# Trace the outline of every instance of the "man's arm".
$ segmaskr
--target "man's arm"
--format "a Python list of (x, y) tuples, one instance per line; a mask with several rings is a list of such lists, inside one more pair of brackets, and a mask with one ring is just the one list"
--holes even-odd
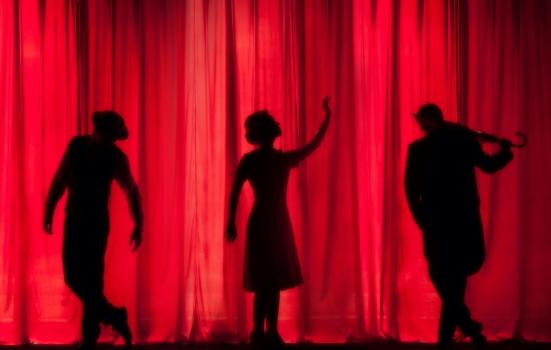
[(126, 195), (130, 213), (134, 222), (134, 229), (130, 239), (130, 244), (133, 245), (133, 251), (137, 250), (141, 244), (142, 240), (143, 222), (143, 211), (141, 201), (141, 197), (136, 183), (131, 173), (129, 163), (127, 158), (123, 153), (122, 156), (117, 167), (117, 171), (115, 173), (115, 178), (121, 188), (122, 188)]
[(418, 160), (417, 160), (414, 152), (411, 145), (408, 149), (404, 179), (405, 192), (408, 205), (414, 219), (417, 225), (420, 229), (424, 229), (426, 225), (426, 219), (424, 213), (422, 201), (420, 172)]
[(495, 155), (490, 155), (484, 152), (479, 141), (475, 139), (475, 165), (480, 168), (484, 172), (490, 174), (494, 173), (504, 168), (513, 158), (513, 154), (511, 150), (511, 146), (510, 142), (504, 141), (500, 142), (500, 149)]
[(67, 147), (60, 164), (52, 180), (47, 196), (45, 204), (45, 209), (43, 221), (43, 228), (46, 233), (51, 234), (52, 232), (52, 225), (53, 217), (57, 203), (63, 195), (67, 187), (67, 177), (70, 159), (71, 143)]

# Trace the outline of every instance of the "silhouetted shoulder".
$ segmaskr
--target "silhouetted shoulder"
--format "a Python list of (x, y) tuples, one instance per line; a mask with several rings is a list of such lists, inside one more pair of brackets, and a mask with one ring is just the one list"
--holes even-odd
[(240, 165), (245, 166), (243, 167), (248, 166), (253, 162), (254, 162), (257, 157), (258, 159), (259, 153), (258, 155), (258, 150), (253, 150), (253, 151), (246, 153), (243, 155), (240, 161)]
[(463, 125), (457, 123), (453, 123), (449, 122), (450, 123), (446, 123), (446, 127), (450, 129), (450, 130), (454, 130), (457, 133), (462, 135), (471, 137), (472, 135), (472, 131)]
[(253, 158), (259, 154), (259, 150), (257, 149), (255, 149), (251, 151), (246, 153), (242, 156), (242, 160), (248, 159), (246, 160)]
[(241, 159), (241, 162), (245, 164), (253, 164), (264, 159), (271, 154), (276, 154), (280, 151), (274, 151), (276, 150), (271, 151), (274, 153), (268, 153), (264, 150), (258, 148), (244, 154)]
[(420, 152), (422, 149), (426, 147), (428, 141), (426, 137), (422, 137), (422, 138), (416, 140), (412, 142), (408, 145), (408, 153), (413, 153)]
[(420, 147), (420, 146), (426, 142), (426, 140), (425, 138), (421, 138), (411, 142), (408, 147), (408, 148), (412, 149)]
[(236, 180), (241, 182), (242, 181), (249, 177), (250, 170), (253, 159), (255, 156), (255, 151), (251, 151), (253, 152), (246, 153), (242, 156), (239, 162), (236, 173)]
[(76, 136), (72, 137), (68, 144), (67, 148), (66, 153), (69, 157), (68, 159), (74, 159), (74, 155), (76, 152), (76, 154), (80, 153), (83, 148), (87, 144), (90, 142), (90, 137), (86, 135), (82, 135), (80, 136)]
[(460, 139), (466, 142), (476, 143), (477, 141), (476, 135), (469, 129), (464, 126), (460, 124), (454, 123), (446, 123), (446, 125), (442, 128), (442, 132), (456, 139)]
[(450, 136), (456, 148), (461, 150), (461, 154), (467, 159), (474, 161), (478, 158), (482, 150), (481, 145), (476, 135), (473, 131), (462, 125), (458, 124), (450, 123), (448, 127)]
[(81, 136), (76, 136), (72, 137), (69, 143), (68, 147), (70, 148), (79, 147), (89, 142), (90, 142), (90, 136), (86, 135), (79, 135)]
[(286, 165), (291, 168), (297, 167), (305, 158), (305, 156), (299, 151), (294, 150), (296, 151), (280, 151), (280, 153)]
[(127, 156), (115, 143), (110, 145), (109, 157), (111, 158), (115, 173), (115, 178), (120, 179), (125, 179), (122, 181), (127, 181), (130, 177), (130, 164)]
[(112, 148), (112, 152), (116, 160), (124, 161), (128, 161), (128, 157), (127, 156), (116, 144), (112, 144), (111, 146)]
[(70, 143), (71, 144), (75, 144), (82, 143), (90, 141), (91, 137), (88, 135), (78, 135), (80, 136), (75, 136), (71, 138)]

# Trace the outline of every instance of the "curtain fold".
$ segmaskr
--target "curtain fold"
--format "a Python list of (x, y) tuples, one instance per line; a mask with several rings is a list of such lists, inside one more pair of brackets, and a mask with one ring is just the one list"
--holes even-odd
[[(11, 0), (0, 4), (0, 344), (41, 343), (69, 343), (79, 340), (80, 304), (64, 285), (61, 264), (63, 202), (58, 205), (52, 237), (41, 230), (44, 199), (48, 186), (70, 137), (91, 131), (91, 112), (101, 109), (114, 109), (125, 117), (131, 136), (119, 145), (128, 155), (143, 198), (145, 215), (144, 243), (137, 254), (130, 253), (129, 240), (132, 225), (123, 194), (114, 184), (111, 201), (111, 232), (106, 261), (106, 294), (114, 304), (128, 306), (132, 329), (138, 342), (209, 341), (238, 341), (246, 338), (251, 327), (251, 296), (241, 289), (246, 218), (253, 202), (251, 189), (246, 185), (240, 200), (237, 243), (229, 246), (223, 239), (229, 190), (238, 159), (253, 148), (244, 139), (243, 122), (254, 110), (267, 109), (281, 122), (283, 134), (276, 145), (286, 151), (304, 145), (322, 123), (321, 97), (331, 95), (335, 115), (323, 145), (290, 176), (288, 202), (305, 281), (304, 286), (282, 293), (279, 328), (287, 341), (345, 342), (390, 337), (406, 341), (435, 341), (440, 303), (427, 276), (420, 235), (407, 209), (402, 182), (407, 145), (421, 135), (410, 113), (429, 100), (442, 106), (447, 119), (508, 137), (518, 130), (526, 131), (530, 142), (507, 168), (494, 176), (478, 175), (488, 255), (485, 267), (471, 281), (467, 295), (474, 317), (482, 321), (491, 339), (516, 338), (551, 341), (551, 263), (549, 238), (551, 199), (551, 65), (551, 2), (532, 0), (349, 0), (181, 0)], [(113, 342), (114, 334), (105, 328), (101, 340)]]

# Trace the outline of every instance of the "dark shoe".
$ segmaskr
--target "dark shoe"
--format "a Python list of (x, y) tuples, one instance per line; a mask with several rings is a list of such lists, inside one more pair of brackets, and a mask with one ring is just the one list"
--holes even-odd
[(267, 332), (266, 335), (266, 346), (273, 349), (283, 348), (285, 346), (285, 342), (284, 341), (281, 337), (278, 332)]
[(482, 331), (483, 327), (481, 323), (473, 320), (471, 320), (466, 327), (459, 327), (461, 331), (465, 336), (469, 337), (472, 335), (480, 334)]
[(476, 350), (483, 349), (487, 343), (486, 338), (482, 333), (483, 328), (482, 324), (478, 322), (473, 320), (470, 324), (467, 329), (463, 330), (462, 330), (465, 336), (471, 338), (471, 340)]
[(95, 350), (96, 348), (96, 343), (92, 342), (85, 341), (81, 343), (79, 347), (79, 350)]
[(452, 346), (455, 342), (454, 335), (454, 330), (453, 328), (450, 332), (450, 329), (446, 329), (446, 331), (439, 330), (438, 340), (437, 344), (437, 348), (440, 350), (444, 350), (451, 349)]
[(438, 331), (438, 340), (437, 345), (438, 349), (450, 349), (454, 342), (454, 337), (456, 329), (455, 323), (441, 319)]
[(112, 328), (123, 337), (125, 344), (126, 348), (132, 348), (132, 335), (128, 323), (128, 319), (127, 312), (126, 308), (120, 308), (117, 312), (115, 319), (112, 325)]
[(477, 334), (470, 335), (470, 337), (475, 349), (478, 350), (484, 349), (486, 345), (487, 341), (485, 336), (481, 333), (477, 333)]
[(472, 321), (472, 329), (473, 333), (481, 334), (483, 327), (481, 323), (476, 321)]
[(447, 350), (451, 349), (451, 348), (454, 343), (453, 339), (448, 339), (450, 340), (438, 340), (437, 345), (437, 349), (440, 350)]
[(255, 346), (259, 346), (264, 344), (265, 338), (265, 334), (263, 330), (253, 330), (250, 334), (249, 338), (252, 345)]

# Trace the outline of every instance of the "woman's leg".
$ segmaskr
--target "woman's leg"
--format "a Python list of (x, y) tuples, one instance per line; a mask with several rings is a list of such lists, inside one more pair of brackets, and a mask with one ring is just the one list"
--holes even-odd
[(254, 296), (253, 307), (253, 329), (250, 335), (250, 340), (253, 345), (259, 345), (263, 344), (265, 337), (264, 327), (264, 323), (266, 316), (266, 297), (265, 293), (257, 291)]
[(274, 290), (267, 293), (266, 309), (267, 307), (266, 313), (267, 317), (267, 333), (278, 334), (278, 317), (280, 297), (280, 290)]
[(278, 318), (280, 295), (280, 290), (271, 290), (267, 295), (267, 300), (266, 304), (267, 310), (267, 326), (266, 339), (268, 345), (275, 348), (280, 348), (285, 344), (278, 332)]
[(266, 297), (265, 293), (261, 292), (256, 292), (254, 296), (253, 307), (253, 325), (254, 327), (253, 332), (264, 332), (264, 321), (266, 317)]

